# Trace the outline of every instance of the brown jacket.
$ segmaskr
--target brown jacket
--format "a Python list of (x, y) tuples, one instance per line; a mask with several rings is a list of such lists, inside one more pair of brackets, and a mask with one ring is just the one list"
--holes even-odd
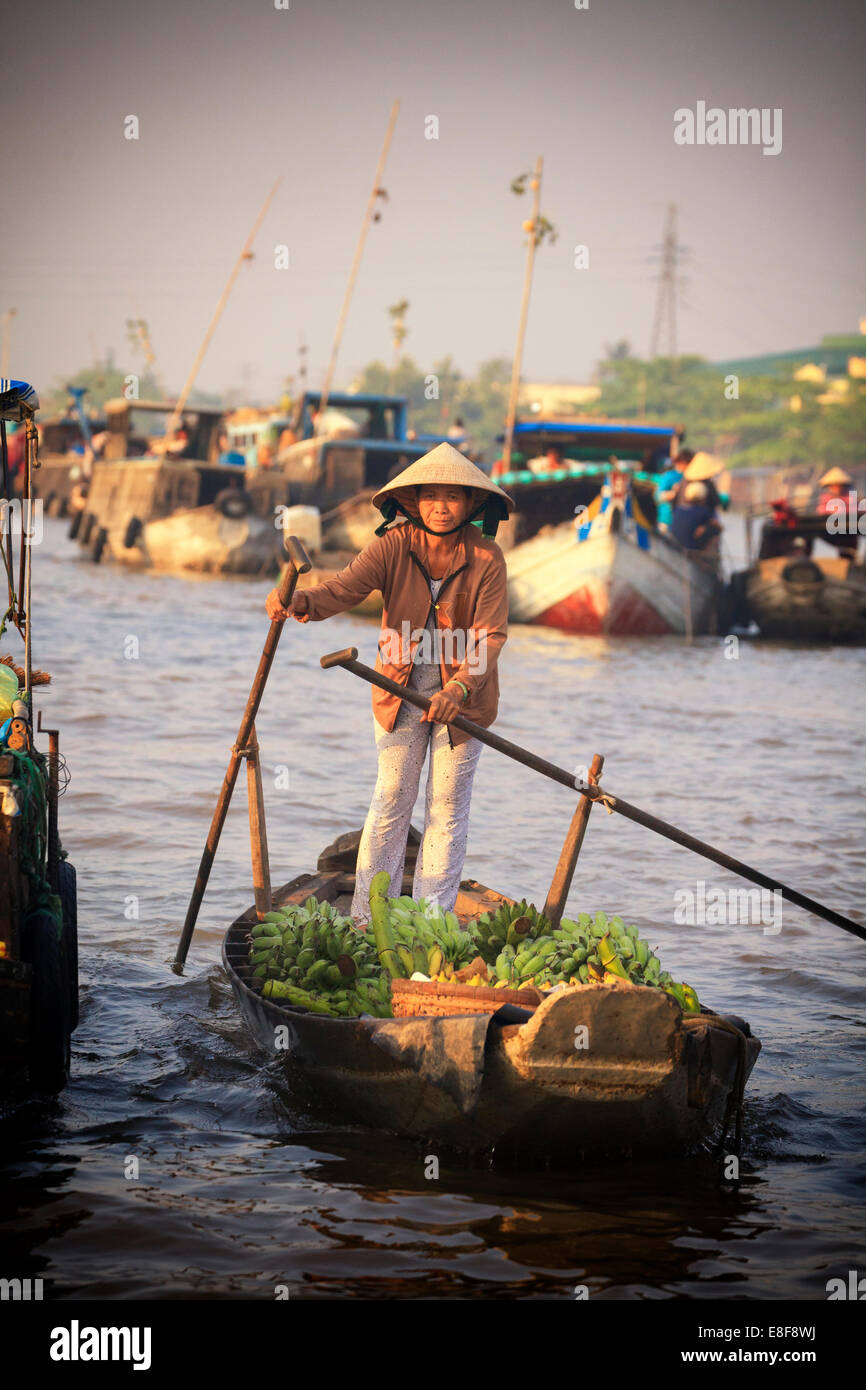
[[(469, 688), (469, 695), (460, 710), (466, 717), (487, 728), (496, 718), (499, 694), (497, 667), (499, 653), (506, 639), (508, 609), (506, 563), (500, 547), (471, 524), (457, 535), (455, 548), (434, 610), (438, 635), (443, 634), (440, 652), (429, 652), (428, 659), (438, 657), (443, 685), (455, 676)], [(353, 607), (374, 590), (382, 591), (384, 608), (376, 669), (405, 687), (408, 683), (414, 654), (431, 610), (427, 533), (410, 522), (393, 527), (365, 547), (355, 559), (331, 580), (303, 591), (310, 619), (317, 622)], [(372, 698), (374, 717), (389, 732), (394, 727), (401, 702), (397, 697), (373, 686)], [(463, 743), (470, 735), (450, 727), (451, 744)]]

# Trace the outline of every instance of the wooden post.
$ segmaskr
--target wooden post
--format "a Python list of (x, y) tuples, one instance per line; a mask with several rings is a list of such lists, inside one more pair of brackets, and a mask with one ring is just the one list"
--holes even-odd
[(278, 179), (273, 186), (264, 203), (249, 235), (233, 268), (216, 308), (182, 391), (166, 425), (165, 436), (166, 443), (176, 430), (181, 419), (187, 400), (195, 382), (207, 349), (220, 319), (243, 262), (252, 258), (252, 245), (282, 179)]
[(253, 723), (245, 752), (247, 763), (247, 780), (253, 884), (256, 912), (260, 922), (272, 908), (272, 897), (260, 757), (255, 727)]
[[(592, 801), (584, 792), (580, 797), (561, 852), (543, 910), (546, 917), (550, 919), (556, 928), (560, 923), (571, 884), (577, 860), (587, 828)], [(604, 757), (597, 754), (593, 757), (589, 772), (589, 784), (595, 785), (603, 769)]]
[(370, 223), (372, 219), (399, 110), (399, 101), (395, 101), (392, 106), (385, 136), (357, 243), (331, 350), (330, 357), (321, 393), (318, 412), (320, 416), (324, 414), (332, 387), (338, 353)]
[(510, 470), (514, 427), (515, 423), (524, 343), (536, 246), (536, 236), (540, 207), (543, 158), (538, 156), (533, 176), (534, 190), (532, 220), (533, 226), (529, 236), (518, 332), (512, 369), (503, 454), (504, 472)]
[(691, 644), (693, 640), (693, 625), (691, 595), (691, 575), (689, 566), (692, 562), (684, 555), (684, 563), (685, 567), (683, 572), (685, 636), (687, 643)]

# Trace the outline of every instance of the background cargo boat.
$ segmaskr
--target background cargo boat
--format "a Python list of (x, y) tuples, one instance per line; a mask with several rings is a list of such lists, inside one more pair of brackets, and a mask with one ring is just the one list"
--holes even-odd
[[(301, 588), (328, 581), (371, 541), (382, 518), (370, 501), (379, 487), (442, 440), (440, 436), (409, 437), (407, 425), (407, 397), (350, 393), (328, 393), (324, 418), (319, 418), (322, 392), (310, 391), (303, 396), (298, 418), (299, 441), (276, 453), (275, 473), (280, 487), (287, 483), (291, 505), (316, 507), (322, 512), (316, 545), (308, 545), (316, 566), (302, 581)], [(375, 617), (382, 613), (382, 595), (376, 591), (351, 611)], [(286, 519), (288, 530), (298, 529), (290, 515)], [(258, 485), (268, 486), (263, 478)]]
[(866, 643), (866, 562), (858, 533), (835, 535), (828, 531), (828, 516), (812, 513), (795, 516), (789, 512), (790, 521), (765, 520), (762, 525), (757, 558), (747, 569), (732, 575), (728, 592), (730, 624), (744, 628), (754, 621), (763, 637), (810, 642)]
[[(497, 1012), (399, 1018), (327, 1018), (263, 998), (249, 966), (248, 934), (258, 917), (252, 907), (232, 924), (223, 941), (223, 962), (245, 1025), (261, 1049), (284, 1059), (286, 1077), (293, 1094), (314, 1112), (329, 1113), (366, 1125), (469, 1150), (513, 1151), (545, 1158), (599, 1152), (683, 1151), (695, 1146), (722, 1122), (731, 1093), (740, 1094), (761, 1047), (744, 1022), (705, 1013), (689, 1018), (663, 991), (625, 983), (581, 986), (549, 995), (534, 1012), (509, 1006)], [(273, 895), (275, 906), (304, 901), (310, 894), (349, 913), (359, 833), (342, 836), (321, 854), (315, 874), (303, 873)], [(463, 922), (510, 900), (470, 879), (462, 883), (455, 911)], [(401, 891), (410, 893), (418, 836), (412, 831)], [(575, 1026), (588, 1025), (594, 1044), (589, 1052), (574, 1048)]]
[[(687, 551), (655, 527), (654, 481), (668, 464), (673, 428), (609, 422), (534, 422), (515, 425), (513, 459), (519, 466), (496, 474), (496, 481), (515, 499), (515, 512), (496, 537), (506, 552), (511, 619), (586, 634), (627, 635), (691, 634), (714, 631), (720, 588), (715, 557)], [(556, 450), (553, 464), (529, 468), (529, 461)]]
[[(63, 770), (58, 731), (33, 724), (34, 689), (49, 682), (45, 673), (31, 669), (32, 549), (27, 534), (37, 535), (30, 512), (36, 463), (36, 394), (25, 382), (1, 381), (0, 389), (3, 501), (9, 500), (6, 423), (14, 420), (26, 433), (22, 495), (24, 508), (17, 536), (8, 531), (1, 551), (9, 582), (10, 603), (0, 629), (15, 628), (25, 644), (20, 664), (2, 650), (0, 665), (0, 1100), (13, 1102), (34, 1091), (52, 1094), (61, 1090), (69, 1078), (71, 1034), (78, 1022), (76, 875), (71, 863), (62, 856), (58, 827), (58, 804)], [(47, 756), (36, 747), (36, 734), (48, 736)]]
[(324, 513), (367, 489), (372, 492), (429, 450), (429, 442), (409, 438), (407, 397), (343, 392), (327, 394), (325, 415), (321, 415), (322, 392), (309, 390), (302, 398), (296, 432), (299, 440), (277, 453), (276, 466), (289, 483), (292, 503), (314, 504)]
[(83, 402), (86, 389), (69, 386), (68, 390), (72, 403), (65, 415), (39, 421), (39, 466), (34, 475), (35, 495), (43, 500), (45, 514), (64, 517), (75, 511), (91, 469), (93, 440), (106, 430), (107, 423), (104, 414), (87, 414)]
[(174, 571), (237, 574), (262, 574), (277, 568), (281, 539), (275, 524), (273, 495), (287, 501), (286, 489), (267, 473), (249, 479), (242, 467), (219, 463), (223, 413), (213, 408), (191, 407), (183, 412), (183, 426), (187, 436), (182, 456), (147, 451), (161, 448), (165, 438), (148, 428), (174, 412), (171, 403), (118, 400), (107, 403), (108, 438), (103, 457), (94, 464), (85, 509), (73, 522), (70, 532), (96, 562), (105, 556), (128, 564)]

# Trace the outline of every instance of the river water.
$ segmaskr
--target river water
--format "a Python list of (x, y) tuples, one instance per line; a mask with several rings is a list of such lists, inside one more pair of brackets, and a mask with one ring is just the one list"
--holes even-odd
[[(579, 1284), (597, 1298), (826, 1298), (826, 1280), (863, 1266), (866, 946), (786, 903), (780, 927), (677, 925), (675, 894), (741, 884), (711, 864), (619, 818), (594, 811), (568, 908), (617, 910), (647, 932), (667, 968), (696, 987), (704, 1003), (746, 1017), (764, 1045), (748, 1087), (740, 1182), (729, 1183), (709, 1155), (664, 1165), (619, 1161), (539, 1174), (447, 1160), (429, 1181), (422, 1147), (358, 1128), (324, 1128), (291, 1109), (277, 1065), (263, 1061), (243, 1032), (218, 957), (222, 931), (252, 899), (243, 776), (226, 827), (184, 977), (169, 969), (219, 786), (268, 624), (262, 606), (269, 583), (138, 575), (81, 560), (61, 521), (49, 521), (35, 560), (34, 664), (52, 671), (53, 684), (41, 698), (44, 724), (58, 725), (72, 780), (60, 807), (62, 840), (79, 872), (82, 1002), (71, 1086), (54, 1103), (25, 1106), (1, 1124), (3, 1274), (44, 1278), (46, 1298), (273, 1298), (278, 1284), (297, 1297), (572, 1298)], [(603, 752), (609, 789), (863, 921), (865, 734), (861, 706), (866, 651), (709, 640), (595, 640), (514, 626), (503, 654), (500, 732), (568, 768)], [(369, 689), (342, 670), (320, 671), (320, 655), (352, 644), (372, 663), (378, 625), (346, 615), (322, 625), (287, 625), (259, 719), (274, 884), (311, 869), (325, 844), (363, 822), (375, 772)], [(513, 895), (543, 902), (572, 808), (565, 790), (485, 749), (477, 775), (466, 873)]]

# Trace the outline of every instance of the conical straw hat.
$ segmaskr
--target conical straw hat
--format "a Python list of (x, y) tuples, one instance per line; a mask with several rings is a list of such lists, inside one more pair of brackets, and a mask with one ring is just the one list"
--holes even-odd
[(373, 495), (372, 505), (383, 511), (383, 503), (390, 497), (414, 517), (419, 515), (415, 490), (417, 486), (436, 484), (456, 485), (492, 494), (500, 499), (509, 512), (514, 508), (513, 500), (484, 473), (448, 442), (444, 442), (414, 462)]
[(688, 481), (705, 481), (715, 477), (722, 473), (725, 467), (724, 462), (704, 451), (698, 451), (688, 465), (683, 476)]
[(852, 477), (845, 470), (838, 466), (834, 466), (821, 477), (819, 485), (824, 486), (832, 484), (842, 484), (851, 485), (853, 481)]

